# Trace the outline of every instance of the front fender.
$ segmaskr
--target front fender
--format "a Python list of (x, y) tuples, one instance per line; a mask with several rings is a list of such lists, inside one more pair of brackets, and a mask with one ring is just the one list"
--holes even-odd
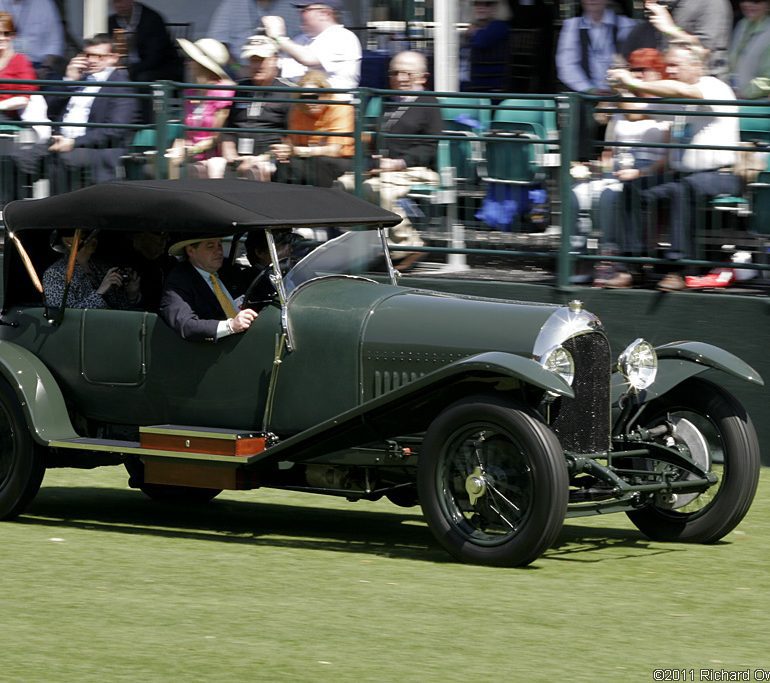
[(46, 366), (34, 354), (12, 342), (0, 341), (0, 374), (14, 391), (24, 412), (29, 430), (35, 441), (46, 446), (49, 441), (75, 438), (79, 436), (72, 427), (62, 393), (56, 381)]
[(469, 380), (489, 381), (513, 379), (568, 398), (574, 398), (574, 391), (562, 378), (547, 370), (534, 360), (503, 352), (485, 352), (456, 361), (403, 386), (364, 403), (335, 417), (296, 434), (267, 449), (262, 457), (253, 462), (257, 465), (280, 460), (306, 459), (354, 446), (415, 431), (424, 431), (427, 423), (413, 430), (404, 426), (407, 418), (417, 413), (431, 415), (443, 407), (442, 396), (448, 387)]
[[(691, 341), (679, 341), (655, 347), (658, 358), (658, 372), (654, 383), (639, 394), (638, 403), (643, 404), (661, 396), (691, 377), (710, 369), (716, 369), (743, 380), (763, 386), (764, 382), (758, 372), (735, 355), (719, 347), (707, 343)], [(615, 406), (627, 389), (624, 378), (618, 373), (614, 373), (612, 384), (612, 402)]]

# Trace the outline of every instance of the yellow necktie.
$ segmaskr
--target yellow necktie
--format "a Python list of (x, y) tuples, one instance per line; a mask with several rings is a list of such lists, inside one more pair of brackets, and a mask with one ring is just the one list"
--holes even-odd
[(215, 273), (210, 273), (210, 277), (214, 293), (223, 310), (229, 319), (230, 318), (235, 317), (237, 313), (232, 302), (223, 290)]

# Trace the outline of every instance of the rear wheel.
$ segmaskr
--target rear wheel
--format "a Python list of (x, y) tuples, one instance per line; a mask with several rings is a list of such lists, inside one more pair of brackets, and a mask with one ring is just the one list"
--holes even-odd
[(39, 490), (44, 473), (43, 454), (42, 450), (32, 439), (17, 396), (6, 383), (2, 382), (0, 386), (0, 519), (11, 519), (21, 514)]
[(437, 539), (448, 552), (461, 561), (488, 565), (519, 566), (531, 563), (553, 544), (562, 528), (568, 501), (568, 478), (566, 464), (560, 444), (551, 430), (538, 419), (525, 410), (482, 397), (459, 402), (446, 410), (429, 426), (421, 451), (418, 472), (418, 496), (429, 527)]
[[(651, 427), (666, 421), (673, 425), (675, 445), (682, 447), (701, 468), (716, 474), (720, 480), (705, 492), (674, 495), (660, 494), (653, 496), (646, 507), (627, 513), (632, 522), (648, 537), (654, 540), (711, 543), (718, 541), (738, 525), (748, 511), (758, 484), (760, 468), (760, 454), (758, 440), (750, 418), (739, 402), (730, 393), (710, 382), (699, 378), (691, 378), (648, 406), (642, 415), (641, 424)], [(696, 476), (668, 465), (660, 465), (671, 479), (684, 480)]]

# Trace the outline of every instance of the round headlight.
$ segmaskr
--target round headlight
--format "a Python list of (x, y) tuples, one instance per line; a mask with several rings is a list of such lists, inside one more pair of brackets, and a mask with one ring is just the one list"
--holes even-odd
[(574, 380), (575, 374), (575, 367), (573, 358), (570, 352), (562, 346), (558, 345), (547, 351), (540, 359), (540, 364), (546, 369), (559, 375), (567, 384), (571, 386)]
[(623, 351), (618, 360), (618, 368), (633, 389), (639, 391), (650, 386), (655, 380), (658, 366), (657, 355), (653, 346), (648, 342), (642, 339), (638, 339), (633, 342)]

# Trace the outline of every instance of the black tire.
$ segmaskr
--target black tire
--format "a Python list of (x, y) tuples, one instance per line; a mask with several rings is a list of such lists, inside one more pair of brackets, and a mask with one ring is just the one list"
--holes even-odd
[[(691, 494), (678, 504), (657, 496), (651, 498), (647, 507), (626, 513), (631, 520), (644, 535), (653, 540), (706, 543), (715, 543), (737, 526), (749, 510), (757, 488), (760, 471), (760, 451), (757, 436), (749, 416), (734, 396), (715, 384), (699, 378), (691, 378), (649, 405), (644, 411), (639, 421), (643, 426), (653, 426), (663, 419), (686, 420), (692, 449), (706, 453), (698, 458), (705, 461), (700, 464), (719, 475), (719, 482), (701, 494)], [(682, 472), (681, 477), (692, 476)]]
[(129, 474), (129, 486), (140, 490), (151, 499), (158, 502), (181, 505), (190, 504), (204, 504), (209, 502), (222, 492), (222, 489), (192, 487), (144, 483), (144, 467), (142, 461), (131, 459), (124, 464)]
[(17, 396), (5, 382), (0, 382), (0, 519), (5, 520), (14, 518), (23, 512), (39, 490), (45, 470), (42, 448), (35, 443), (31, 436)]
[[(439, 542), (451, 555), (463, 562), (500, 566), (524, 566), (534, 561), (553, 544), (562, 528), (567, 509), (569, 484), (566, 463), (562, 449), (554, 433), (536, 417), (525, 410), (485, 397), (476, 397), (458, 402), (441, 413), (428, 428), (420, 454), (418, 469), (418, 496), (429, 527)], [(471, 502), (471, 488), (478, 496)]]

